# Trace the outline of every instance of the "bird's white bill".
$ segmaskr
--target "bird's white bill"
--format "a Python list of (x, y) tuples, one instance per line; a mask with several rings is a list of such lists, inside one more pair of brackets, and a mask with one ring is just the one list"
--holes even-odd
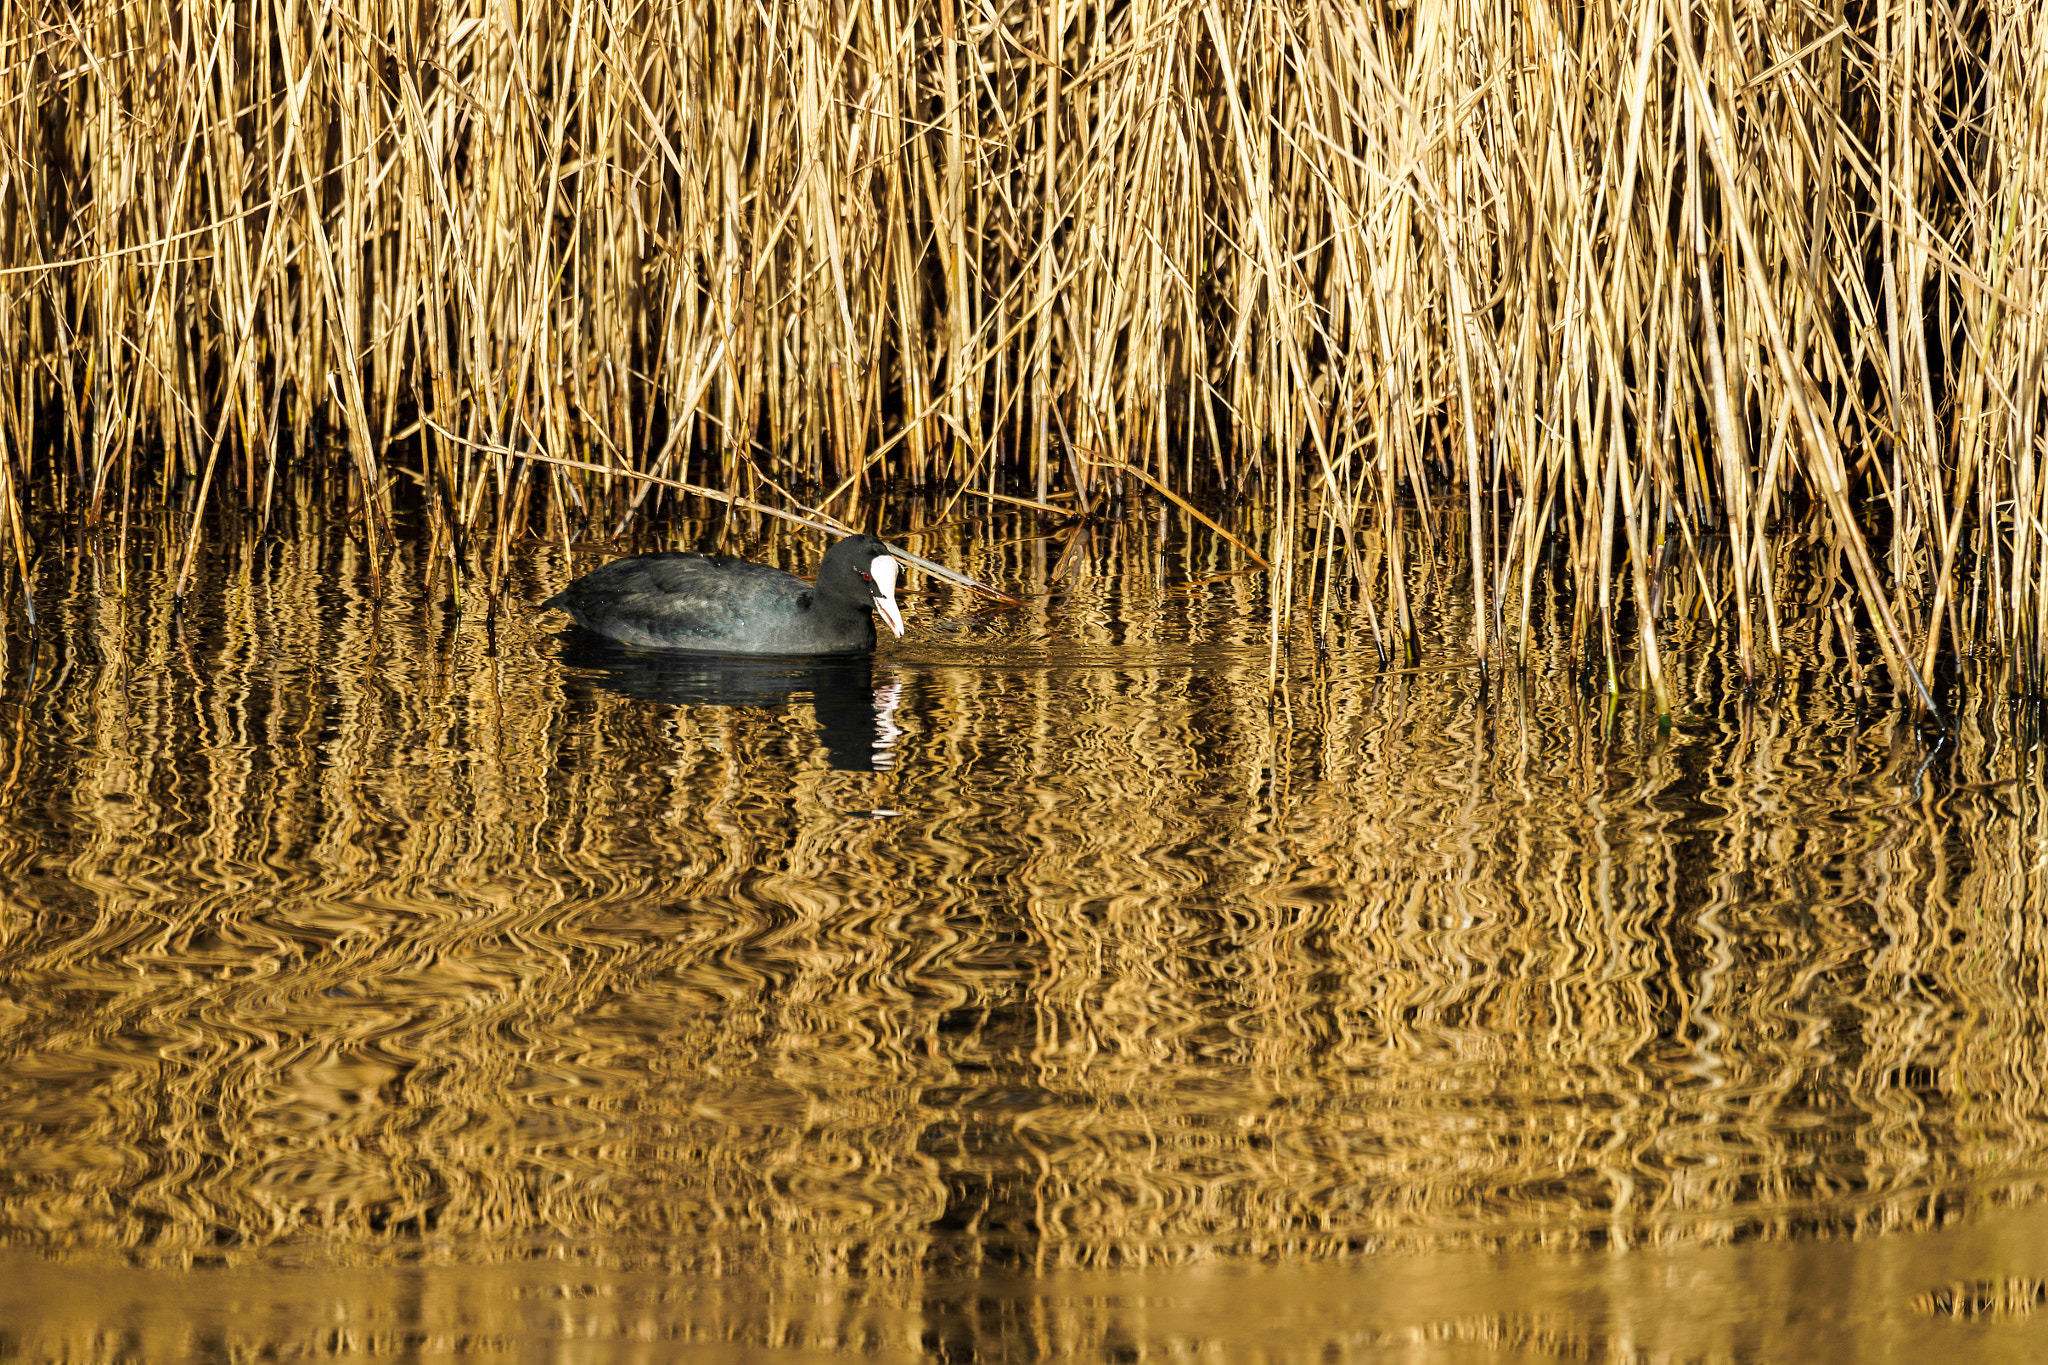
[(888, 624), (896, 636), (901, 638), (904, 628), (903, 616), (894, 598), (899, 563), (891, 556), (882, 555), (876, 557), (870, 564), (868, 576), (874, 608)]

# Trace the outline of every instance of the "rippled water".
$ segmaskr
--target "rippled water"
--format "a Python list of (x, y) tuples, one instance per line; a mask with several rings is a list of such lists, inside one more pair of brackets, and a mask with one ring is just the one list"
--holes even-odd
[[(1766, 688), (1736, 686), (1701, 601), (1673, 601), (1682, 707), (1668, 730), (1560, 659), (1489, 679), (1458, 661), (1454, 577), (1420, 578), (1425, 667), (1380, 674), (1361, 612), (1342, 601), (1276, 641), (1258, 576), (1195, 527), (1137, 518), (1102, 533), (1048, 592), (1060, 545), (1004, 519), (917, 539), (919, 551), (1032, 595), (1021, 611), (988, 611), (950, 590), (910, 595), (911, 633), (859, 666), (668, 662), (564, 638), (559, 616), (487, 612), (483, 587), (402, 548), (373, 575), (340, 531), (256, 544), (224, 531), (182, 616), (170, 610), (171, 540), (53, 546), (38, 566), (39, 633), (9, 604), (0, 739), (0, 1360), (303, 1359), (703, 1360), (1668, 1360), (2035, 1358), (2048, 1343), (2043, 764), (2021, 713), (1957, 685), (1953, 733), (1935, 744), (1844, 664), (1829, 616), (1786, 622), (1792, 657)], [(515, 551), (512, 597), (534, 603), (603, 555), (532, 543)], [(805, 568), (819, 547), (772, 535), (731, 547)]]

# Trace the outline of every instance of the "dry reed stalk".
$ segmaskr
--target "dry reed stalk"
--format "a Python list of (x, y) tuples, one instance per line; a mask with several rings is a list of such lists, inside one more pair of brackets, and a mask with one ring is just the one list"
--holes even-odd
[[(1331, 623), (1331, 584), (1382, 598), (1407, 652), (1416, 642), (1414, 544), (1444, 553), (1454, 504), (1470, 649), (1484, 660), (1528, 655), (1541, 563), (1557, 554), (1572, 604), (1565, 633), (1618, 688), (1637, 675), (1665, 707), (1660, 583), (1689, 575), (1725, 597), (1749, 678), (1771, 673), (1786, 624), (1770, 548), (1785, 525), (1819, 527), (1851, 570), (1843, 579), (1902, 693), (1931, 707), (1923, 680), (1950, 650), (2006, 649), (2037, 689), (2048, 639), (2048, 488), (2040, 471), (2048, 167), (2041, 13), (1899, 0), (1853, 16), (1688, 0), (1610, 0), (1573, 12), (1478, 5), (967, 4), (826, 0), (646, 12), (606, 0), (419, 10), (386, 0), (159, 7), (29, 0), (0, 16), (0, 280), (22, 510), (75, 509), (96, 523), (143, 503), (270, 509), (282, 472), (342, 451), (371, 541), (384, 542), (395, 471), (420, 488), (435, 541), (493, 568), (523, 527), (625, 529), (657, 476), (748, 495), (874, 471), (901, 482), (1094, 495), (1056, 450), (1053, 432), (1218, 514), (1259, 498), (1277, 535), (1308, 497), (1332, 519), (1328, 534), (1265, 549), (1322, 584), (1312, 620)], [(597, 466), (536, 480), (504, 451), (542, 450)], [(207, 547), (193, 520), (182, 574)]]

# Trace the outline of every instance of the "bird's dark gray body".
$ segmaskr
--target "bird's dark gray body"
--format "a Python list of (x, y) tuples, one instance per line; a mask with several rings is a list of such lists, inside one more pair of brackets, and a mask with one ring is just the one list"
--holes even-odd
[(826, 556), (815, 585), (778, 569), (733, 557), (668, 552), (613, 561), (580, 578), (543, 605), (566, 612), (583, 629), (624, 644), (648, 648), (727, 653), (798, 655), (847, 654), (871, 652), (877, 640), (872, 611), (881, 610), (900, 635), (901, 619), (893, 600), (895, 562), (880, 540), (861, 535), (841, 541)]

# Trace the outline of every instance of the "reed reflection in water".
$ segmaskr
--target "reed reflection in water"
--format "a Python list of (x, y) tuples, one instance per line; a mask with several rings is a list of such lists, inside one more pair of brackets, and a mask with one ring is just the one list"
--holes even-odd
[[(1268, 1260), (1299, 1266), (1491, 1248), (1532, 1255), (1840, 1240), (1970, 1223), (1997, 1196), (2028, 1207), (2045, 1160), (2041, 762), (2012, 715), (1956, 693), (1956, 733), (1932, 755), (1905, 719), (1857, 705), (1819, 623), (1790, 623), (1795, 656), (1777, 695), (1760, 703), (1730, 684), (1706, 627), (1674, 626), (1686, 706), (1673, 730), (1604, 714), (1561, 665), (1487, 684), (1464, 668), (1383, 677), (1346, 609), (1284, 650), (1271, 687), (1261, 577), (1209, 578), (1234, 566), (1174, 524), (1134, 521), (1030, 609), (990, 617), (941, 592), (913, 598), (912, 631), (852, 678), (762, 688), (812, 705), (710, 705), (657, 670), (594, 664), (538, 621), (488, 617), (400, 553), (376, 602), (361, 553), (341, 533), (224, 548), (179, 620), (164, 589), (170, 542), (45, 558), (38, 637), (7, 637), (0, 749), (0, 1238), (59, 1265), (262, 1267), (289, 1253), (338, 1267), (590, 1258), (751, 1283), (852, 1282), (885, 1324), (845, 1341), (900, 1341), (934, 1283)], [(984, 580), (1044, 587), (1045, 547), (1020, 535), (946, 550)], [(1045, 1349), (1112, 1350), (998, 1316), (969, 1330), (989, 1359), (1020, 1331)], [(584, 566), (538, 545), (521, 562), (520, 596), (536, 602)], [(809, 548), (776, 539), (748, 554), (804, 562)], [(770, 1330), (736, 1309), (731, 1341)]]

